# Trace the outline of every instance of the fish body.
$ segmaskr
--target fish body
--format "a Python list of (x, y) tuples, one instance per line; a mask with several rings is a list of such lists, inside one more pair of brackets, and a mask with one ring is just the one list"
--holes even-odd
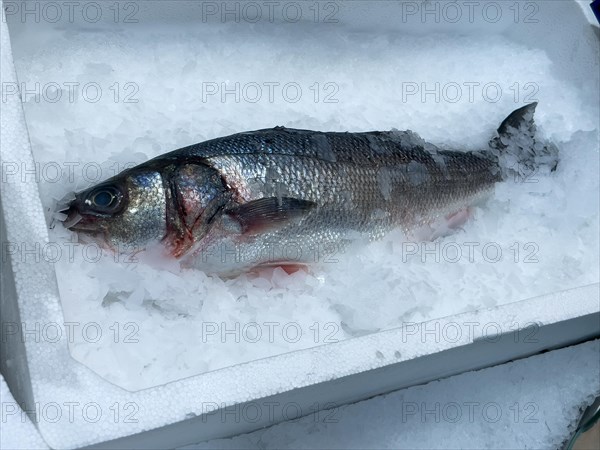
[(320, 132), (279, 127), (237, 134), (200, 143), (162, 155), (80, 193), (68, 205), (66, 226), (117, 251), (121, 248), (144, 248), (157, 241), (173, 256), (207, 272), (226, 274), (268, 264), (307, 264), (321, 261), (327, 253), (339, 252), (344, 246), (358, 239), (378, 239), (398, 226), (408, 233), (435, 226), (486, 197), (507, 175), (506, 160), (536, 164), (532, 159), (541, 154), (546, 155), (546, 162), (556, 162), (556, 149), (535, 141), (532, 104), (515, 111), (503, 123), (488, 149), (476, 152), (442, 150), (410, 131), (347, 133)]

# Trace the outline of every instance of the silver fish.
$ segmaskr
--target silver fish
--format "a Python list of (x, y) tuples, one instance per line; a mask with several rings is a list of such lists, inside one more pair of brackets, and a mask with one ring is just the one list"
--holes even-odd
[(410, 234), (428, 230), (430, 239), (438, 235), (440, 225), (454, 228), (466, 221), (468, 208), (488, 196), (496, 184), (510, 176), (544, 166), (554, 171), (559, 160), (556, 146), (537, 140), (533, 115), (537, 103), (516, 110), (503, 121), (486, 150), (471, 152), (442, 150), (409, 131), (341, 133), (288, 129), (283, 127), (240, 133), (190, 146), (162, 155), (79, 193), (62, 208), (65, 227), (118, 252), (135, 248), (142, 250), (154, 243), (162, 245), (169, 254), (209, 273), (229, 274), (264, 265), (292, 265), (319, 262), (328, 251), (333, 252), (358, 239), (376, 240), (398, 226)]

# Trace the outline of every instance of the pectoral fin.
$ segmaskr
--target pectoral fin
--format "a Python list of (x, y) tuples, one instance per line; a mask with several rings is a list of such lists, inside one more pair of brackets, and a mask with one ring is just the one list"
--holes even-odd
[(282, 228), (289, 224), (302, 219), (310, 210), (316, 206), (314, 202), (287, 197), (280, 198), (274, 197), (268, 197), (249, 202), (247, 203), (225, 211), (225, 217), (228, 228), (241, 234), (256, 234)]

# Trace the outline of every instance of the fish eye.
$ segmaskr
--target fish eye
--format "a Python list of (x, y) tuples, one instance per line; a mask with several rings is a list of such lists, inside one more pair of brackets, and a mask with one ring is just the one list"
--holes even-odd
[(122, 196), (121, 192), (117, 188), (108, 186), (100, 188), (91, 192), (86, 202), (90, 206), (100, 212), (112, 212), (115, 208), (119, 206)]
[(93, 202), (96, 206), (105, 207), (109, 207), (115, 198), (115, 197), (111, 192), (107, 191), (100, 191), (94, 195)]

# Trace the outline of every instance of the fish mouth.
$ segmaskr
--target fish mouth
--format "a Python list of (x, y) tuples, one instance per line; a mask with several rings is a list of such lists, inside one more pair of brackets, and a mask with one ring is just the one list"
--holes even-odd
[(78, 243), (86, 245), (97, 245), (101, 248), (109, 250), (113, 250), (112, 249), (106, 240), (105, 230), (101, 228), (96, 217), (84, 215), (80, 214), (77, 208), (73, 206), (66, 210), (60, 211), (56, 214), (62, 214), (57, 220), (61, 221), (64, 227), (65, 228), (70, 231), (76, 233)]
[(78, 232), (82, 232), (90, 234), (95, 234), (101, 231), (97, 218), (93, 216), (83, 215), (80, 213), (76, 207), (71, 207), (65, 214), (66, 216), (63, 222), (63, 226), (71, 231)]
[(71, 231), (88, 233), (93, 234), (101, 231), (97, 218), (93, 216), (82, 214), (77, 206), (77, 199), (74, 193), (70, 193), (57, 203), (53, 217), (53, 222), (51, 226), (52, 228), (55, 221), (61, 222), (63, 227)]
[(54, 228), (56, 222), (60, 222), (64, 228), (77, 234), (77, 243), (88, 245), (98, 245), (100, 248), (114, 251), (107, 240), (106, 230), (103, 226), (101, 218), (89, 214), (81, 213), (80, 208), (80, 200), (74, 193), (70, 193), (57, 203), (52, 218), (50, 228)]

